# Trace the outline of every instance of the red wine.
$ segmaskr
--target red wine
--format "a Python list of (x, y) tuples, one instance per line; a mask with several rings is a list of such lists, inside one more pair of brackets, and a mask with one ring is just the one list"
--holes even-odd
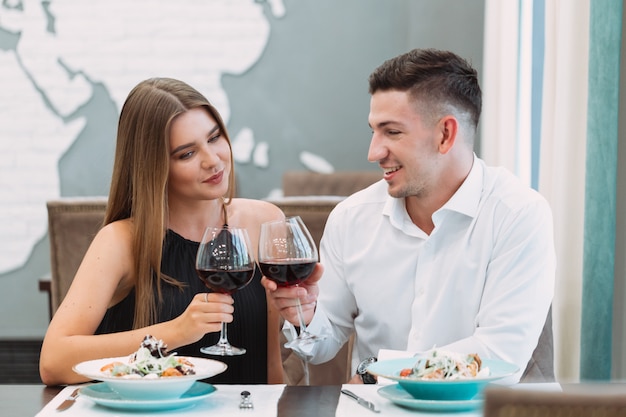
[(229, 294), (231, 294), (237, 290), (242, 288), (248, 284), (253, 276), (254, 272), (254, 268), (246, 268), (248, 269), (230, 270), (217, 270), (219, 269), (205, 270), (197, 269), (197, 273), (206, 286), (215, 292)]
[(281, 260), (271, 260), (259, 263), (263, 275), (274, 281), (280, 286), (291, 286), (296, 285), (305, 280), (310, 276), (317, 262), (313, 261), (300, 259), (283, 259)]

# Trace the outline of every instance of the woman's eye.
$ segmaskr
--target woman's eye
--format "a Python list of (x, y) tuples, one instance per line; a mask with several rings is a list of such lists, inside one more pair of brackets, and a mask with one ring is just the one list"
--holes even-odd
[(221, 137), (221, 133), (219, 133), (215, 135), (210, 137), (208, 140), (209, 143), (212, 143), (217, 141)]
[(184, 159), (188, 159), (192, 156), (194, 152), (192, 151), (187, 151), (189, 152), (185, 152), (179, 155), (179, 159), (184, 160)]

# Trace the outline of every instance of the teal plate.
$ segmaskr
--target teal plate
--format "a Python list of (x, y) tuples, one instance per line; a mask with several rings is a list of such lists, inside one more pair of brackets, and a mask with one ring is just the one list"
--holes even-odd
[(201, 382), (195, 382), (181, 397), (173, 399), (135, 400), (125, 399), (121, 397), (105, 383), (98, 383), (81, 388), (80, 392), (80, 396), (87, 398), (99, 405), (110, 408), (124, 410), (134, 410), (153, 411), (177, 409), (194, 405), (203, 400), (217, 390), (213, 385)]
[(378, 388), (378, 394), (385, 398), (400, 406), (412, 409), (424, 411), (451, 412), (459, 412), (479, 409), (483, 403), (482, 398), (476, 398), (468, 400), (458, 400), (454, 401), (438, 400), (430, 400), (416, 399), (410, 394), (397, 384), (393, 384)]
[(399, 375), (402, 369), (413, 367), (417, 358), (402, 358), (376, 362), (367, 367), (367, 373), (393, 380), (416, 399), (452, 401), (469, 400), (480, 394), (487, 384), (497, 380), (511, 375), (518, 371), (518, 366), (502, 361), (485, 359), (481, 362), (483, 367), (489, 368), (490, 374), (486, 376), (472, 378), (449, 380), (431, 380), (413, 379), (409, 377), (403, 377)]

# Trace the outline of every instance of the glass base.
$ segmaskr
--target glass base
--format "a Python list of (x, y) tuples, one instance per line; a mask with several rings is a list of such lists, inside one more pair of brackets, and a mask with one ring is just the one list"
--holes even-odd
[(307, 332), (301, 332), (299, 336), (288, 342), (284, 344), (285, 347), (291, 349), (298, 347), (299, 348), (303, 348), (307, 346), (313, 345), (315, 343), (324, 339), (324, 337), (317, 336)]
[(242, 355), (246, 353), (246, 349), (242, 348), (238, 348), (233, 346), (229, 344), (218, 344), (208, 347), (204, 347), (200, 349), (201, 352), (208, 355), (223, 356), (233, 356)]

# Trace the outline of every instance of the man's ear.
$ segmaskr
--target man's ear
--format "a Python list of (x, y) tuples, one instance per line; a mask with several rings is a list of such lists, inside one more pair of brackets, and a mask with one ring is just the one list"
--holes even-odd
[(453, 115), (448, 115), (439, 120), (438, 126), (441, 135), (439, 140), (438, 149), (441, 154), (445, 154), (449, 152), (453, 147), (457, 137), (458, 129), (459, 125), (458, 121)]

